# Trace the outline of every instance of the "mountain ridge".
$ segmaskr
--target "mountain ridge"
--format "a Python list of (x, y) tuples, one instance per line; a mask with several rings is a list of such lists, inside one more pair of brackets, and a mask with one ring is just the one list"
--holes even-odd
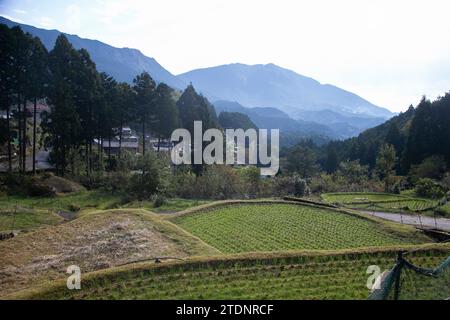
[(236, 101), (247, 107), (274, 107), (280, 109), (296, 119), (301, 118), (297, 115), (298, 110), (316, 110), (331, 109), (335, 111), (349, 114), (362, 115), (387, 119), (395, 115), (387, 109), (376, 106), (358, 95), (330, 84), (322, 84), (313, 78), (302, 75), (288, 69), (280, 67), (272, 63), (250, 65), (239, 63), (233, 63), (212, 67), (193, 70), (177, 75), (186, 82), (190, 82), (208, 97), (214, 100), (221, 100)]
[(60, 34), (64, 34), (76, 49), (85, 48), (88, 52), (100, 71), (105, 72), (112, 76), (117, 80), (131, 83), (134, 77), (144, 71), (148, 71), (157, 82), (163, 82), (177, 89), (184, 89), (186, 84), (160, 65), (154, 58), (144, 55), (140, 50), (126, 47), (122, 48), (118, 48), (105, 43), (98, 40), (82, 38), (76, 35), (65, 33), (55, 29), (47, 30), (49, 29), (38, 28), (33, 26), (12, 21), (4, 17), (0, 16), (0, 23), (6, 24), (8, 27), (19, 26), (25, 31), (40, 38), (45, 47), (50, 51), (53, 47), (56, 39)]
[[(10, 27), (19, 26), (26, 32), (30, 33), (34, 36), (39, 37), (48, 50), (52, 49), (57, 38), (61, 33), (65, 34), (76, 49), (84, 48), (89, 52), (99, 71), (105, 72), (112, 76), (119, 81), (131, 83), (134, 77), (145, 70), (158, 82), (163, 82), (176, 89), (183, 90), (190, 82), (211, 101), (236, 101), (243, 109), (241, 113), (249, 115), (260, 127), (273, 128), (280, 127), (283, 131), (299, 132), (303, 134), (315, 134), (328, 136), (332, 138), (342, 139), (357, 135), (363, 130), (381, 123), (392, 114), (387, 109), (382, 117), (369, 116), (362, 113), (355, 113), (356, 108), (349, 107), (336, 109), (333, 104), (321, 102), (309, 103), (309, 96), (314, 95), (314, 88), (326, 88), (326, 93), (331, 94), (336, 91), (342, 96), (350, 96), (350, 100), (363, 101), (376, 110), (386, 110), (376, 106), (354, 94), (329, 84), (323, 84), (312, 78), (301, 75), (291, 70), (280, 67), (272, 63), (250, 65), (239, 63), (196, 69), (177, 76), (172, 74), (157, 62), (154, 58), (144, 55), (140, 50), (127, 47), (118, 48), (94, 39), (88, 39), (54, 30), (48, 30), (12, 21), (0, 15), (0, 22)], [(225, 76), (225, 83), (220, 87), (223, 91), (218, 93), (203, 85), (197, 85), (196, 80), (187, 79), (186, 74), (209, 72), (209, 70), (225, 70), (225, 74), (212, 80), (207, 77), (206, 82), (223, 81)], [(287, 89), (293, 83), (300, 83), (302, 94), (307, 98), (298, 100), (298, 96), (293, 96)], [(295, 103), (288, 104), (279, 103), (279, 98), (284, 96), (307, 107), (306, 110), (292, 107)], [(223, 99), (222, 96), (233, 97), (233, 90), (232, 86), (236, 82), (243, 95), (242, 99)], [(235, 81), (236, 74), (229, 71), (229, 67), (246, 70), (248, 76), (242, 75)], [(264, 79), (262, 83), (256, 82), (268, 69), (275, 79), (270, 78)], [(274, 115), (284, 113), (284, 119), (274, 117)], [(268, 110), (270, 114), (261, 116), (257, 113), (263, 113)], [(270, 89), (276, 88), (275, 94), (270, 94)], [(331, 99), (325, 96), (321, 100)]]

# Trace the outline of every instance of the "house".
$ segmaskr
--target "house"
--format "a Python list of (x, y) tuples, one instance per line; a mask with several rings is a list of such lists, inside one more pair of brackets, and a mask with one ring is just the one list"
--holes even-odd
[[(132, 130), (128, 127), (124, 127), (122, 131), (122, 138), (121, 142), (119, 136), (116, 136), (110, 140), (105, 139), (103, 142), (103, 151), (108, 154), (117, 155), (119, 154), (119, 150), (131, 152), (131, 153), (135, 154), (139, 152), (139, 137), (135, 136)], [(94, 143), (98, 145), (102, 143), (99, 139), (94, 139)]]
[[(117, 155), (119, 154), (119, 150), (126, 151), (130, 152), (134, 154), (138, 153), (139, 149), (139, 145), (138, 141), (124, 141), (124, 139), (122, 139), (122, 144), (118, 138), (114, 138), (109, 141), (110, 140), (104, 140), (103, 143), (103, 148), (104, 152), (108, 154), (110, 153), (113, 155)], [(94, 143), (98, 144), (98, 140), (94, 139)]]

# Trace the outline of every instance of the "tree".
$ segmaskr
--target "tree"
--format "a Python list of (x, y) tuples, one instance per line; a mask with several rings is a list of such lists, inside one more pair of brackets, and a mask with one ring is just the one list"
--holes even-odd
[(434, 140), (434, 128), (436, 124), (432, 122), (432, 104), (424, 96), (416, 109), (414, 117), (411, 123), (411, 126), (405, 152), (403, 164), (405, 170), (408, 171), (411, 165), (420, 163), (424, 158), (433, 154), (432, 150), (436, 144), (436, 140)]
[(12, 161), (11, 128), (11, 111), (10, 107), (12, 102), (12, 97), (14, 93), (14, 87), (16, 80), (14, 77), (14, 56), (13, 56), (15, 41), (13, 34), (9, 28), (5, 24), (0, 24), (0, 43), (2, 44), (0, 47), (0, 65), (2, 66), (0, 69), (0, 108), (6, 111), (6, 122), (5, 135), (8, 146), (8, 171), (12, 173)]
[(56, 166), (57, 172), (64, 175), (67, 164), (67, 156), (69, 149), (77, 145), (81, 136), (81, 124), (79, 115), (77, 111), (75, 98), (76, 92), (75, 82), (77, 72), (79, 72), (77, 64), (78, 55), (76, 50), (72, 46), (64, 35), (61, 35), (57, 38), (54, 49), (49, 53), (49, 67), (51, 74), (48, 91), (48, 97), (51, 108), (51, 112), (45, 117), (43, 125), (45, 129), (50, 135), (50, 142), (53, 147), (51, 157)]
[(48, 64), (48, 52), (40, 40), (36, 37), (31, 40), (31, 61), (28, 72), (28, 79), (29, 83), (28, 88), (28, 95), (33, 101), (33, 141), (32, 145), (33, 149), (32, 154), (32, 166), (33, 174), (36, 174), (36, 136), (37, 118), (36, 120), (37, 112), (37, 100), (45, 96), (45, 90), (49, 79)]
[(339, 165), (339, 162), (338, 155), (334, 147), (329, 147), (327, 151), (327, 156), (325, 164), (325, 169), (327, 172), (328, 173), (334, 173), (337, 169)]
[(227, 129), (227, 128), (234, 129), (241, 129), (246, 130), (251, 128), (256, 129), (257, 129), (257, 127), (251, 120), (247, 115), (237, 112), (221, 112), (218, 117), (218, 121), (221, 127)]
[(286, 166), (287, 170), (294, 173), (298, 173), (301, 178), (309, 178), (315, 175), (319, 170), (319, 166), (317, 161), (317, 157), (314, 151), (310, 148), (302, 146), (297, 146), (292, 149), (288, 154), (286, 160)]
[(338, 172), (350, 182), (348, 183), (354, 184), (358, 184), (363, 180), (368, 178), (368, 166), (362, 166), (359, 161), (360, 160), (356, 160), (352, 161), (345, 161), (340, 163)]
[(395, 148), (391, 145), (385, 144), (380, 148), (376, 162), (376, 170), (380, 173), (381, 177), (384, 181), (385, 185), (385, 191), (389, 193), (390, 187), (391, 178), (394, 173), (394, 169), (396, 162), (396, 155)]
[[(210, 104), (206, 98), (201, 95), (197, 94), (191, 83), (185, 90), (179, 99), (177, 105), (179, 112), (181, 126), (189, 131), (193, 137), (194, 133), (194, 121), (202, 121), (202, 134), (208, 129), (213, 128), (217, 128), (219, 127), (214, 107)], [(203, 165), (193, 164), (192, 168), (197, 177), (201, 175), (204, 169)], [(194, 153), (192, 151), (192, 158)]]
[(117, 100), (112, 107), (116, 108), (113, 112), (113, 116), (116, 118), (115, 123), (118, 123), (119, 127), (119, 159), (122, 154), (121, 150), (122, 148), (123, 128), (125, 124), (133, 119), (132, 107), (137, 104), (135, 101), (136, 97), (135, 93), (129, 84), (125, 83), (119, 83), (116, 88), (117, 92)]
[(11, 77), (10, 82), (15, 95), (13, 95), (17, 109), (15, 115), (17, 123), (18, 139), (18, 149), (19, 153), (18, 162), (19, 171), (25, 171), (26, 157), (27, 129), (27, 111), (26, 107), (27, 101), (27, 93), (29, 82), (27, 76), (27, 72), (31, 62), (30, 55), (30, 43), (31, 36), (24, 34), (20, 27), (14, 27), (10, 30), (13, 42), (11, 55), (12, 61)]
[(155, 116), (155, 97), (156, 83), (147, 72), (144, 72), (139, 75), (133, 80), (134, 85), (133, 88), (136, 93), (136, 106), (135, 110), (140, 121), (142, 130), (142, 145), (143, 155), (145, 155), (146, 149), (146, 126), (149, 121)]
[(194, 121), (201, 121), (203, 130), (204, 131), (211, 128), (217, 128), (219, 127), (214, 107), (210, 104), (206, 98), (201, 95), (197, 94), (191, 83), (184, 91), (177, 103), (177, 106), (179, 110), (179, 114), (182, 127), (186, 129), (193, 135), (194, 133)]
[(118, 85), (114, 78), (104, 73), (100, 74), (102, 86), (102, 96), (97, 111), (98, 115), (99, 139), (99, 146), (101, 150), (99, 153), (100, 159), (100, 163), (103, 163), (103, 158), (102, 160), (104, 139), (107, 139), (109, 145), (108, 150), (108, 161), (111, 165), (111, 140), (115, 134), (114, 128), (119, 125), (119, 121), (118, 116), (114, 113), (119, 112), (117, 105), (119, 101), (119, 94)]
[(430, 198), (435, 199), (443, 198), (446, 194), (446, 191), (444, 187), (438, 183), (428, 178), (422, 178), (424, 179), (420, 179), (416, 185), (415, 191), (418, 196)]
[[(85, 146), (86, 173), (90, 177), (92, 166), (93, 156), (92, 147), (93, 141), (96, 136), (101, 141), (102, 124), (105, 120), (105, 102), (101, 76), (96, 69), (96, 65), (91, 59), (89, 53), (84, 49), (74, 52), (74, 60), (69, 62), (69, 67), (75, 68), (75, 72), (71, 74), (72, 78), (68, 78), (69, 83), (72, 87), (74, 100), (76, 111), (83, 129), (77, 137), (75, 147), (80, 147), (83, 143)], [(102, 153), (98, 151), (99, 157)]]
[(295, 174), (294, 174), (293, 178), (294, 182), (294, 194), (296, 197), (300, 197), (309, 196), (310, 194), (310, 190), (305, 179), (301, 178), (299, 175)]
[(422, 178), (426, 178), (441, 179), (446, 170), (447, 165), (443, 156), (441, 155), (434, 155), (425, 159), (418, 165), (412, 165), (409, 175), (415, 180)]
[(178, 109), (173, 95), (173, 91), (170, 87), (163, 83), (160, 83), (156, 90), (155, 109), (156, 119), (154, 128), (154, 132), (158, 135), (158, 153), (160, 148), (160, 142), (161, 138), (169, 138), (174, 130), (178, 128), (180, 124), (179, 122)]

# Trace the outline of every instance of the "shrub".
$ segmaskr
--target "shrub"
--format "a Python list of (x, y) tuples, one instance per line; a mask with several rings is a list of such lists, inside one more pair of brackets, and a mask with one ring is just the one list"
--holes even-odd
[(48, 196), (52, 196), (56, 194), (56, 191), (54, 187), (45, 184), (40, 181), (36, 178), (32, 178), (29, 183), (27, 187), (27, 195), (34, 197)]
[(294, 175), (293, 180), (294, 178), (294, 195), (298, 197), (309, 196), (310, 194), (310, 190), (305, 179), (303, 179), (298, 175)]
[(77, 212), (81, 210), (81, 207), (79, 205), (71, 203), (70, 205), (69, 203), (69, 210), (73, 212)]
[(8, 194), (13, 195), (39, 196), (51, 196), (55, 194), (55, 190), (50, 186), (43, 184), (39, 178), (20, 174), (7, 174), (3, 179), (3, 183), (5, 187)]
[(416, 189), (415, 190), (417, 195), (420, 196), (434, 199), (438, 199), (443, 197), (446, 195), (446, 191), (444, 187), (441, 185), (428, 178), (423, 178), (418, 181), (416, 185)]
[(446, 162), (443, 156), (438, 155), (434, 155), (425, 159), (418, 165), (413, 165), (409, 173), (413, 181), (417, 181), (422, 178), (442, 179), (444, 173), (447, 166)]
[(158, 208), (165, 204), (167, 202), (166, 198), (162, 195), (154, 195), (153, 198), (153, 204), (154, 208)]
[(130, 192), (135, 195), (139, 200), (150, 199), (152, 195), (166, 193), (168, 189), (169, 179), (169, 166), (163, 157), (158, 155), (150, 149), (144, 156), (139, 159), (138, 166), (141, 170), (133, 174), (132, 175), (128, 192)]

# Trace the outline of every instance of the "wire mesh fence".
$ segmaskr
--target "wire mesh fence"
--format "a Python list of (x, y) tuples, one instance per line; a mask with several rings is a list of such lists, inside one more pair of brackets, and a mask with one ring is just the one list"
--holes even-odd
[(369, 300), (446, 300), (450, 299), (450, 256), (439, 265), (433, 269), (425, 268), (415, 265), (407, 260), (404, 253), (399, 252), (395, 266), (387, 273), (384, 276), (381, 280), (379, 288), (375, 289), (369, 297)]

